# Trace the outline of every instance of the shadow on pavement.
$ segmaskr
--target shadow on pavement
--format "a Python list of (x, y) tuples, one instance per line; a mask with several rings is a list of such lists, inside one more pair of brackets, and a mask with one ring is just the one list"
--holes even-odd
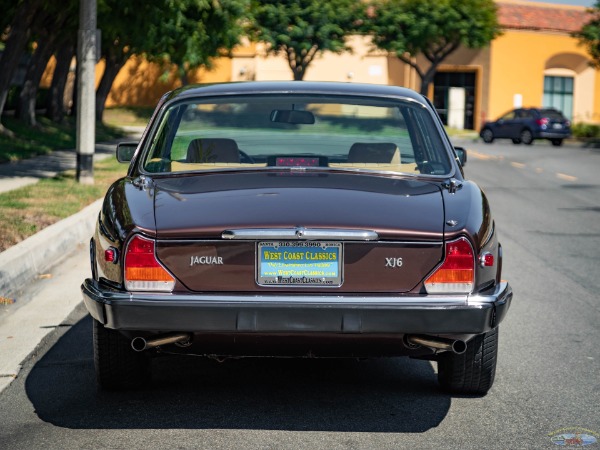
[(346, 360), (254, 359), (231, 360), (221, 363), (203, 358), (183, 357), (163, 357), (153, 361), (154, 380), (149, 388), (136, 391), (109, 393), (96, 391), (91, 338), (91, 319), (87, 315), (66, 332), (33, 367), (25, 383), (26, 392), (40, 419), (57, 426), (75, 429), (265, 429), (270, 430), (354, 432), (424, 432), (439, 425), (449, 410), (451, 398), (439, 390), (434, 372), (429, 362), (399, 358), (362, 361)]
[[(31, 158), (10, 163), (6, 163), (0, 164), (0, 178), (9, 177), (22, 177), (45, 178), (54, 177), (57, 173), (76, 168), (76, 150), (58, 150), (46, 155), (35, 156)], [(106, 157), (114, 154), (116, 145), (110, 144), (98, 143), (95, 147), (95, 156)]]

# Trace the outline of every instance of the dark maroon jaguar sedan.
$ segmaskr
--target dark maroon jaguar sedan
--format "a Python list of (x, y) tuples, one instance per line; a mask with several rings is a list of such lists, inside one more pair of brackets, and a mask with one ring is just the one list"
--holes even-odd
[(493, 384), (498, 350), (498, 328), (510, 305), (513, 291), (501, 277), (502, 251), (486, 197), (477, 185), (463, 177), (466, 151), (453, 148), (430, 102), (412, 91), (396, 87), (345, 83), (253, 82), (183, 88), (163, 96), (139, 143), (118, 145), (117, 159), (130, 162), (128, 173), (109, 188), (91, 244), (92, 276), (81, 285), (85, 304), (93, 319), (94, 355), (99, 386), (108, 390), (137, 386), (150, 379), (150, 358), (158, 354), (185, 354), (224, 358), (231, 356), (374, 357), (403, 355), (437, 361), (439, 382), (444, 389), (454, 393), (485, 394)]

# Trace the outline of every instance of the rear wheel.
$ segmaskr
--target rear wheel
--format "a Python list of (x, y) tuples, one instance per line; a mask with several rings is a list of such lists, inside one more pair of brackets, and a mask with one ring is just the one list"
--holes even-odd
[(498, 349), (498, 327), (489, 332), (477, 336), (468, 342), (466, 352), (460, 355), (449, 352), (440, 355), (438, 362), (438, 380), (443, 389), (453, 393), (464, 394), (485, 395), (494, 383)]
[(484, 142), (487, 143), (492, 143), (494, 140), (494, 135), (491, 129), (487, 128), (482, 131), (481, 136)]
[(524, 129), (523, 131), (522, 129), (520, 136), (520, 140), (523, 144), (527, 145), (531, 145), (532, 144), (534, 139), (533, 136), (532, 132), (528, 129)]
[(96, 371), (97, 381), (100, 388), (108, 390), (116, 390), (138, 388), (147, 384), (150, 379), (150, 362), (146, 355), (136, 352), (132, 349), (129, 341), (117, 331), (106, 328), (98, 321), (93, 320), (93, 332), (94, 362)]
[(558, 138), (556, 139), (551, 139), (552, 145), (555, 146), (561, 146), (563, 143), (563, 139)]

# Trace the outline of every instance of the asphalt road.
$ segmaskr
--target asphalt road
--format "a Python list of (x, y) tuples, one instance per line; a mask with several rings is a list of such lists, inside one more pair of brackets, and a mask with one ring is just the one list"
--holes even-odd
[[(168, 448), (353, 449), (357, 448), (422, 449), (533, 449), (556, 448), (550, 438), (575, 427), (599, 440), (587, 448), (600, 448), (600, 233), (600, 149), (549, 146), (541, 142), (529, 147), (498, 141), (491, 145), (468, 142), (459, 143), (470, 149), (466, 175), (480, 183), (490, 200), (504, 249), (504, 275), (514, 288), (514, 302), (500, 333), (500, 353), (496, 383), (488, 395), (482, 398), (448, 396), (438, 390), (434, 364), (402, 358), (370, 361), (240, 360), (221, 363), (199, 359), (156, 360), (155, 367), (156, 381), (150, 389), (124, 393), (100, 393), (96, 391), (91, 346), (91, 323), (81, 305), (27, 358), (20, 376), (0, 395), (0, 449), (51, 448)], [(79, 296), (77, 288), (58, 286), (70, 300)]]

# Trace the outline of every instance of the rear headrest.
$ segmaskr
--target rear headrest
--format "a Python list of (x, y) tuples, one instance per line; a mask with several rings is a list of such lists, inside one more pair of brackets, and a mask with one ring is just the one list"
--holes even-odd
[(373, 163), (384, 164), (388, 163), (395, 164), (400, 164), (400, 152), (396, 145), (397, 144), (384, 142), (382, 143), (354, 143), (349, 150), (347, 162), (350, 163)]
[(191, 163), (240, 163), (240, 156), (238, 146), (234, 140), (225, 138), (204, 138), (192, 140), (189, 144), (186, 158), (186, 162)]

